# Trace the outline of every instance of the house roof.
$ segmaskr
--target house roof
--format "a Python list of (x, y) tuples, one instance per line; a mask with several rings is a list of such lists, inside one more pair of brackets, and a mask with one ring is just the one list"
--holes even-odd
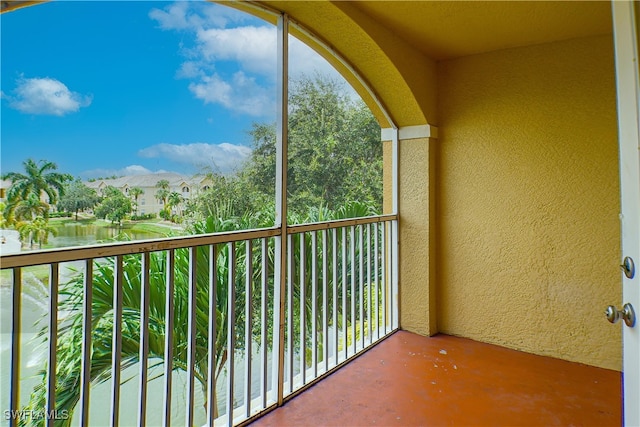
[(185, 184), (190, 185), (197, 185), (201, 184), (204, 178), (199, 176), (191, 177), (175, 173), (152, 173), (154, 174), (136, 175), (125, 176), (112, 179), (100, 179), (90, 182), (85, 183), (88, 187), (97, 189), (102, 186), (112, 186), (117, 188), (132, 187), (139, 187), (143, 188), (156, 187), (159, 180), (165, 180), (169, 182), (169, 186), (173, 188), (181, 186)]

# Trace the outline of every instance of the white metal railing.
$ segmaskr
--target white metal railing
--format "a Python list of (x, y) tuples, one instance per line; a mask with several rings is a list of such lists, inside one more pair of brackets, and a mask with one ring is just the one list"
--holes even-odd
[[(73, 415), (80, 425), (89, 425), (96, 400), (91, 398), (99, 384), (110, 384), (109, 407), (110, 425), (136, 424), (234, 425), (258, 415), (376, 343), (397, 328), (397, 216), (385, 215), (287, 227), (283, 237), (280, 228), (241, 231), (5, 255), (0, 258), (3, 275), (10, 275), (11, 310), (10, 331), (3, 325), (3, 348), (10, 348), (9, 382), (2, 384), (9, 425), (17, 425), (20, 420), (49, 425)], [(48, 322), (42, 330), (23, 323), (25, 291), (32, 266), (48, 269), (47, 307), (41, 314)], [(46, 348), (40, 386), (26, 379), (38, 373), (26, 361), (34, 358), (32, 340), (44, 341)], [(276, 281), (277, 248), (286, 248), (286, 275)], [(149, 407), (149, 395), (160, 390), (162, 408)], [(177, 394), (177, 380), (183, 380), (184, 396)], [(284, 316), (280, 317), (278, 295), (283, 299)], [(133, 392), (123, 387), (125, 383), (137, 384)], [(26, 345), (30, 354), (21, 354)], [(277, 244), (284, 237), (286, 245)]]

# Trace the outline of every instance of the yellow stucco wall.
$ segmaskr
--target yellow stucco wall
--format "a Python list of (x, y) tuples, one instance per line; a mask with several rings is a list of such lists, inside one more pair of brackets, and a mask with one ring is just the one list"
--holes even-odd
[(621, 304), (618, 153), (617, 144), (614, 63), (611, 37), (594, 37), (495, 52), (442, 62), (438, 66), (439, 145), (437, 187), (437, 287), (438, 323), (439, 331), (521, 350), (613, 369), (621, 369), (621, 327), (608, 324), (603, 313), (607, 304)]

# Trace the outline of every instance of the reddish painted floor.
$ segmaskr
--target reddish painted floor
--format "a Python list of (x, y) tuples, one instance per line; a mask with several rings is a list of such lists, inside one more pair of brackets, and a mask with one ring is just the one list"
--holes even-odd
[(274, 411), (253, 423), (253, 427), (274, 426), (529, 426), (621, 426), (621, 373), (524, 353), (466, 339), (442, 335), (428, 338), (402, 331), (395, 334), (360, 357)]

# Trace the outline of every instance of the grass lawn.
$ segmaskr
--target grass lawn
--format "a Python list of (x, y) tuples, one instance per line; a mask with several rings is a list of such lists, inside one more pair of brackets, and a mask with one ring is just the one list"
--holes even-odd
[[(22, 271), (23, 276), (28, 273), (33, 274), (37, 279), (46, 284), (49, 280), (50, 268), (48, 264), (46, 265), (41, 265), (23, 268)], [(11, 286), (12, 282), (12, 275), (13, 273), (11, 269), (5, 270), (0, 270), (0, 286), (5, 287)]]

